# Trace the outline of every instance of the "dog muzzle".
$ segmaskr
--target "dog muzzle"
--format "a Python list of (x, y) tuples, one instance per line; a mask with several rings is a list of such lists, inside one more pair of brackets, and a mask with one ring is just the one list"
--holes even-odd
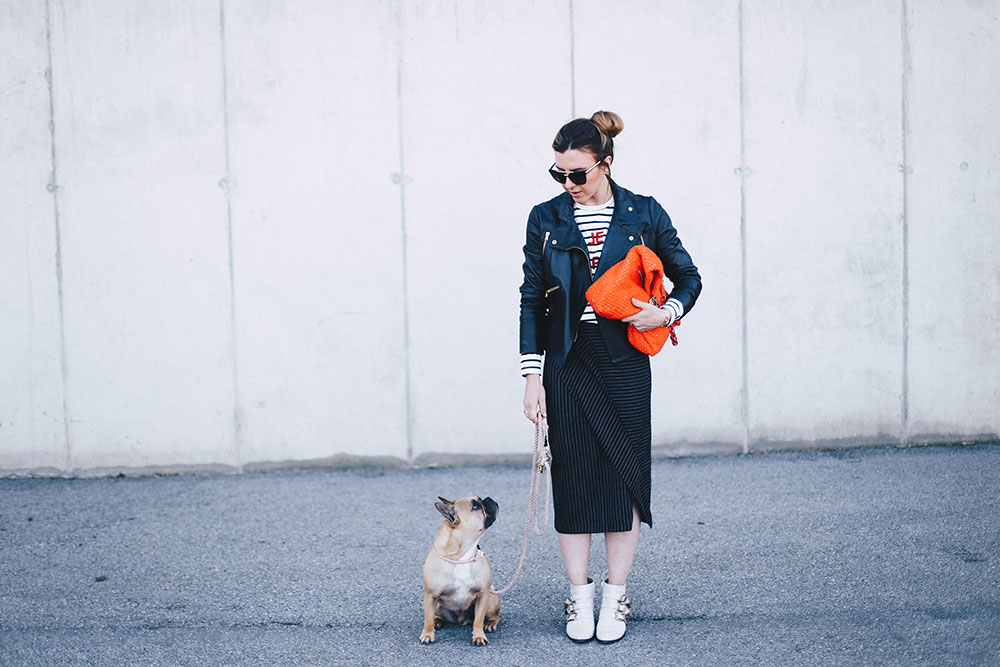
[(489, 528), (494, 522), (499, 509), (498, 505), (492, 498), (488, 497), (482, 500), (482, 504), (484, 508), (485, 516), (485, 521), (484, 528)]

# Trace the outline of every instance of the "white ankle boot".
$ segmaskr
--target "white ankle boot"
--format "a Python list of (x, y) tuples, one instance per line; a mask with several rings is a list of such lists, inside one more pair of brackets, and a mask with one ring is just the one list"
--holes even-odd
[(605, 581), (602, 585), (602, 598), (599, 616), (596, 629), (596, 635), (598, 642), (609, 643), (617, 641), (626, 633), (626, 617), (631, 616), (631, 604), (625, 593), (625, 585), (612, 585)]
[(589, 579), (586, 585), (570, 585), (570, 594), (565, 603), (566, 625), (567, 636), (572, 640), (578, 642), (588, 641), (593, 638), (595, 630), (594, 607), (595, 583)]

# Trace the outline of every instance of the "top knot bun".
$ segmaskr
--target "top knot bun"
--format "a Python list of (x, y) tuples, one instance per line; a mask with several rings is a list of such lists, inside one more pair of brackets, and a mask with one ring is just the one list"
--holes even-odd
[(593, 154), (596, 159), (602, 160), (608, 157), (614, 158), (614, 143), (613, 138), (621, 132), (624, 126), (622, 119), (617, 113), (606, 111), (598, 111), (589, 118), (577, 118), (566, 123), (558, 132), (551, 148), (560, 153), (573, 149), (585, 150)]
[(624, 128), (624, 124), (620, 116), (613, 112), (600, 110), (596, 112), (591, 116), (590, 121), (604, 134), (611, 138), (617, 136)]

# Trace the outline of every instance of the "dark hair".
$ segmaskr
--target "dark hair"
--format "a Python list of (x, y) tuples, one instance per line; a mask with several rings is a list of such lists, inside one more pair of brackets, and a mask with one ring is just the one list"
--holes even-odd
[(614, 151), (613, 138), (623, 130), (624, 125), (620, 116), (614, 112), (604, 111), (597, 111), (589, 119), (579, 118), (566, 123), (558, 132), (551, 147), (557, 152), (563, 153), (568, 150), (575, 149), (585, 150), (591, 153), (599, 160), (609, 156), (613, 158)]

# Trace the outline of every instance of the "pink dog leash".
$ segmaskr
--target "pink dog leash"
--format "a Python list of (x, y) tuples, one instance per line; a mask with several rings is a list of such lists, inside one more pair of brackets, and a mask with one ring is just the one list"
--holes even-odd
[[(524, 533), (523, 546), (519, 561), (512, 579), (502, 590), (496, 591), (491, 585), (491, 591), (501, 596), (512, 588), (518, 577), (526, 557), (529, 537), (529, 531), (533, 518), (535, 534), (541, 537), (545, 534), (548, 525), (549, 509), (552, 482), (551, 477), (551, 454), (548, 442), (548, 430), (544, 418), (538, 413), (535, 425), (534, 450), (533, 455), (531, 481), (529, 489), (528, 508)], [(542, 476), (544, 472), (547, 483), (544, 520), (539, 528), (539, 504), (542, 487)]]

